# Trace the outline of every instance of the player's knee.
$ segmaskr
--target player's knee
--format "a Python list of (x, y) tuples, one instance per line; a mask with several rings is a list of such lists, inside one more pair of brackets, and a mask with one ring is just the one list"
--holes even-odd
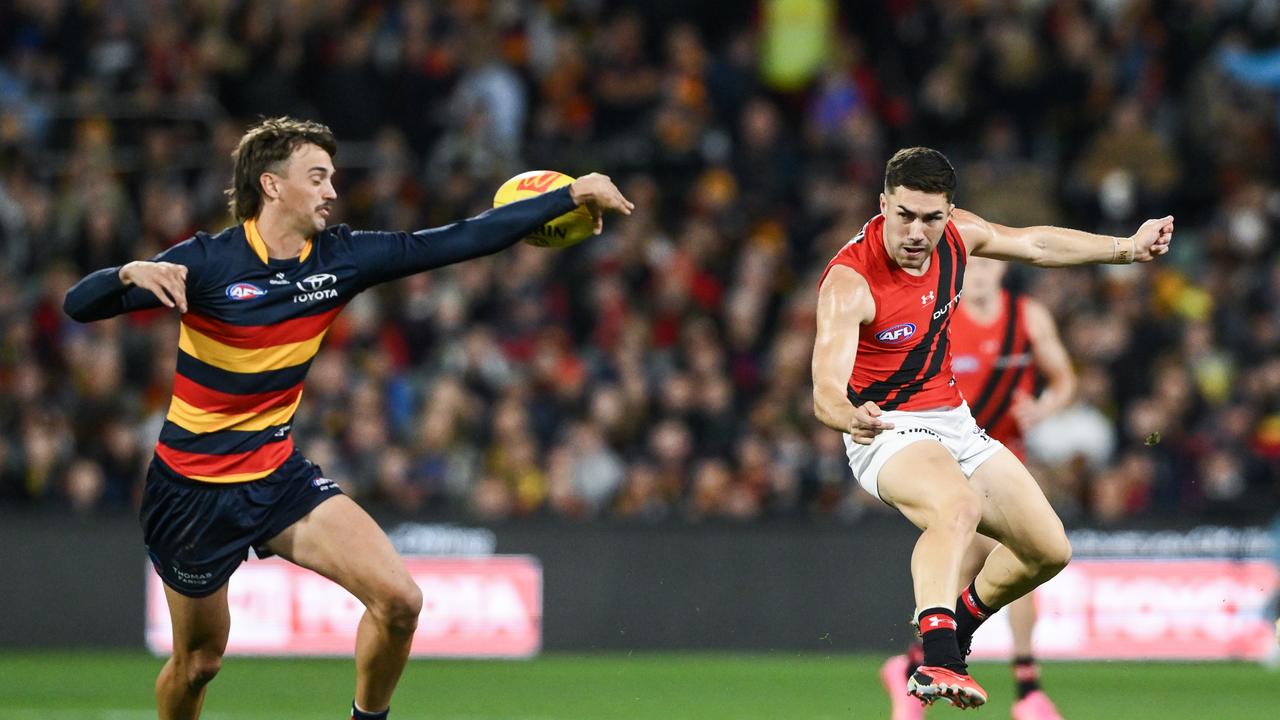
[(1043, 545), (1037, 558), (1038, 574), (1042, 582), (1046, 581), (1059, 573), (1071, 561), (1072, 551), (1070, 543), (1065, 534), (1061, 534)]
[(208, 651), (196, 651), (187, 655), (182, 664), (185, 671), (185, 679), (189, 687), (193, 690), (198, 690), (211, 682), (218, 673), (222, 664), (222, 659), (220, 654)]
[(939, 509), (940, 520), (951, 530), (962, 533), (972, 533), (977, 527), (982, 517), (982, 503), (978, 495), (970, 489), (966, 488), (949, 496)]
[(1072, 557), (1072, 550), (1069, 539), (1064, 534), (1058, 538), (1057, 542), (1053, 546), (1048, 555), (1046, 563), (1054, 576), (1068, 565)]
[(375, 614), (387, 628), (399, 633), (411, 633), (416, 629), (423, 602), (421, 589), (410, 579), (385, 595), (374, 610)]

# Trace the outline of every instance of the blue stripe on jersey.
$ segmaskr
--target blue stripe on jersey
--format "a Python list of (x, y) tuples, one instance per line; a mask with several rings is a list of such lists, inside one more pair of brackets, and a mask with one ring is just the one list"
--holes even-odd
[(225, 455), (252, 451), (273, 440), (287, 437), (290, 423), (273, 426), (257, 431), (247, 431), (225, 430), (214, 433), (193, 433), (167, 420), (163, 425), (159, 437), (159, 441), (176, 450), (187, 452), (215, 455)]
[(287, 390), (302, 382), (306, 376), (312, 360), (284, 369), (251, 373), (234, 373), (205, 363), (179, 349), (177, 356), (176, 372), (201, 385), (225, 393), (242, 395)]

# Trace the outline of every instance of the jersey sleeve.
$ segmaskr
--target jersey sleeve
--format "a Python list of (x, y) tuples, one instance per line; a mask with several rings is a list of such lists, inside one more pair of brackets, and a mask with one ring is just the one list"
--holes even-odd
[[(83, 323), (109, 318), (128, 312), (163, 307), (160, 299), (151, 291), (123, 283), (118, 276), (121, 265), (95, 271), (82, 279), (69, 290), (64, 300), (64, 312), (73, 319)], [(197, 236), (170, 247), (152, 258), (151, 262), (167, 262), (188, 267), (186, 291), (189, 299), (196, 292), (206, 261), (206, 248)]]
[(355, 231), (350, 233), (351, 247), (360, 275), (360, 286), (366, 287), (431, 269), (494, 253), (512, 245), (545, 223), (574, 209), (576, 205), (566, 187), (489, 210), (479, 215), (449, 225), (412, 232)]

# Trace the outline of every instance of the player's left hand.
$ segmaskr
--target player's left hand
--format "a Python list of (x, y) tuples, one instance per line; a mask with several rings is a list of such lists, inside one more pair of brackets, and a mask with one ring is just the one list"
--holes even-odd
[(1174, 217), (1170, 215), (1163, 218), (1148, 220), (1142, 224), (1136, 233), (1132, 236), (1135, 262), (1148, 262), (1169, 251), (1174, 228)]
[(603, 215), (605, 211), (619, 212), (629, 216), (635, 205), (625, 198), (608, 176), (597, 173), (591, 173), (578, 178), (570, 186), (570, 194), (576, 204), (581, 205), (585, 204), (595, 221), (594, 234), (599, 235), (603, 229)]
[(1015, 391), (1012, 403), (1009, 410), (1021, 432), (1025, 433), (1048, 417), (1048, 413), (1043, 405), (1030, 395), (1021, 391)]

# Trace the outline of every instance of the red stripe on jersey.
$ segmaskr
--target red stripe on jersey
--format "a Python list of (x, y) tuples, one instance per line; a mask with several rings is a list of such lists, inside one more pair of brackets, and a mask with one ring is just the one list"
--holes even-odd
[(179, 373), (175, 373), (173, 389), (174, 396), (204, 411), (225, 414), (235, 414), (258, 413), (292, 404), (303, 390), (303, 382), (285, 390), (241, 395), (221, 392), (199, 384)]
[(162, 443), (157, 443), (156, 454), (166, 465), (185, 477), (212, 477), (268, 471), (273, 470), (283, 464), (293, 451), (293, 442), (291, 437), (282, 441), (269, 443), (255, 450), (241, 453), (218, 455), (186, 452), (173, 449)]
[(183, 315), (181, 321), (189, 327), (223, 344), (244, 349), (257, 349), (310, 340), (327, 329), (344, 305), (340, 305), (323, 313), (283, 321), (275, 324), (262, 326), (244, 326), (231, 324), (191, 311)]

